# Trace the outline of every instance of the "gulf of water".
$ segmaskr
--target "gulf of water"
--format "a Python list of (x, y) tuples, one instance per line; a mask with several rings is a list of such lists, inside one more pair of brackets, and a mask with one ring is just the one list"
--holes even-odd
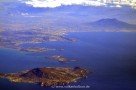
[[(35, 68), (40, 67), (73, 67), (78, 66), (89, 69), (92, 73), (88, 75), (88, 78), (82, 80), (76, 83), (70, 84), (73, 85), (86, 85), (90, 86), (90, 90), (136, 90), (136, 37), (136, 33), (127, 33), (117, 32), (119, 33), (111, 32), (94, 32), (86, 33), (80, 32), (82, 33), (70, 33), (66, 36), (69, 37), (73, 37), (77, 39), (77, 42), (48, 42), (40, 44), (41, 45), (51, 48), (64, 48), (64, 50), (62, 51), (52, 51), (40, 53), (33, 53), (21, 52), (16, 50), (5, 48), (0, 48), (0, 71), (1, 73), (5, 73), (18, 72), (23, 70)], [(35, 84), (19, 83), (12, 83), (5, 79), (0, 79), (0, 90), (46, 90), (46, 88)], [(50, 60), (45, 56), (50, 56), (52, 55), (62, 55), (67, 57), (76, 59), (78, 61), (74, 62), (60, 63), (56, 61), (52, 60)]]

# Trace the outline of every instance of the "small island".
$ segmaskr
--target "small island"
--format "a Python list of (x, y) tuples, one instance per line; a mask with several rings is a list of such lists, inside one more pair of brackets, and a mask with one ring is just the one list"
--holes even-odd
[(80, 79), (86, 77), (88, 73), (88, 70), (80, 68), (80, 67), (71, 68), (57, 67), (44, 67), (42, 68), (35, 68), (31, 70), (28, 70), (16, 73), (12, 73), (6, 74), (0, 73), (0, 78), (6, 78), (13, 82), (17, 82), (17, 83), (21, 82), (28, 83), (33, 83), (40, 84), (42, 86), (48, 87), (60, 85), (66, 85), (70, 83), (75, 82)]
[(57, 61), (63, 63), (73, 61), (71, 62), (76, 61), (78, 60), (69, 58), (59, 55), (54, 55), (50, 57), (46, 57), (46, 58), (50, 58), (49, 59)]

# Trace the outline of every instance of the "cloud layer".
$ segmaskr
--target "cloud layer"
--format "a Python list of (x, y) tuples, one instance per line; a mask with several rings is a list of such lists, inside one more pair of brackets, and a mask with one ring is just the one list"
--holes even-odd
[(111, 1), (109, 0), (27, 0), (23, 1), (25, 0), (20, 0), (20, 1), (24, 2), (29, 5), (32, 5), (34, 7), (43, 7), (47, 8), (45, 7), (53, 8), (58, 7), (64, 5), (77, 5), (92, 6), (110, 6), (109, 4), (113, 3), (112, 4), (111, 6), (113, 7), (121, 7), (122, 4), (126, 4), (129, 5), (128, 1), (127, 3), (124, 3), (124, 1), (120, 2), (118, 2), (116, 1), (118, 0), (114, 0), (117, 2), (113, 2), (112, 0)]
[(48, 7), (53, 8), (58, 7), (64, 5), (83, 5), (90, 6), (88, 5), (95, 6), (100, 6), (105, 5), (105, 4), (98, 1), (90, 0), (27, 0), (29, 1), (25, 1), (25, 3), (33, 6), (34, 7)]

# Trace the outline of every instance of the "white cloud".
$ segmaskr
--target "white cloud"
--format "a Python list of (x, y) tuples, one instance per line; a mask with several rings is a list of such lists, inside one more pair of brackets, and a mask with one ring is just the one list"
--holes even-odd
[(26, 13), (21, 13), (22, 16), (28, 16), (30, 14)]
[(90, 0), (28, 0), (30, 1), (26, 1), (25, 3), (33, 6), (34, 7), (48, 7), (53, 8), (58, 7), (62, 5), (83, 5), (90, 6), (88, 5), (94, 6), (98, 6), (105, 5), (105, 4), (98, 1)]
[[(32, 15), (28, 13), (20, 13), (21, 16), (28, 17), (42, 17), (37, 15)], [(13, 16), (13, 15), (12, 14), (12, 16)]]
[(58, 7), (64, 5), (77, 5), (92, 6), (106, 6), (110, 4), (113, 4), (112, 7), (120, 7), (125, 4), (125, 5), (136, 6), (136, 2), (131, 2), (124, 0), (119, 1), (121, 0), (24, 0), (26, 1), (23, 0), (18, 0), (23, 2), (24, 1), (26, 4), (31, 5), (34, 7), (43, 7), (47, 8), (45, 7), (53, 8)]

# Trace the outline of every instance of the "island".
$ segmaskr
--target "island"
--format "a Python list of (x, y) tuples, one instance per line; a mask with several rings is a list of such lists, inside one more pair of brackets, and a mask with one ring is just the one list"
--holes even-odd
[(59, 62), (67, 62), (68, 60), (68, 59), (62, 56), (58, 55), (55, 55), (50, 58)]
[(61, 55), (54, 55), (50, 57), (48, 56), (44, 58), (46, 58), (57, 61), (63, 63), (73, 61), (71, 62), (76, 61), (78, 60), (74, 59), (73, 59), (65, 57)]
[(31, 70), (28, 70), (20, 72), (14, 73), (10, 73), (6, 74), (0, 73), (0, 78), (5, 78), (13, 82), (20, 83), (18, 82), (29, 83), (33, 83), (40, 84), (42, 86), (48, 87), (60, 85), (65, 85), (69, 84), (73, 82), (77, 82), (79, 79), (87, 77), (87, 74), (90, 72), (86, 69), (81, 68), (79, 67), (71, 68), (67, 67), (69, 68), (61, 67), (44, 67), (42, 68), (35, 68)]

